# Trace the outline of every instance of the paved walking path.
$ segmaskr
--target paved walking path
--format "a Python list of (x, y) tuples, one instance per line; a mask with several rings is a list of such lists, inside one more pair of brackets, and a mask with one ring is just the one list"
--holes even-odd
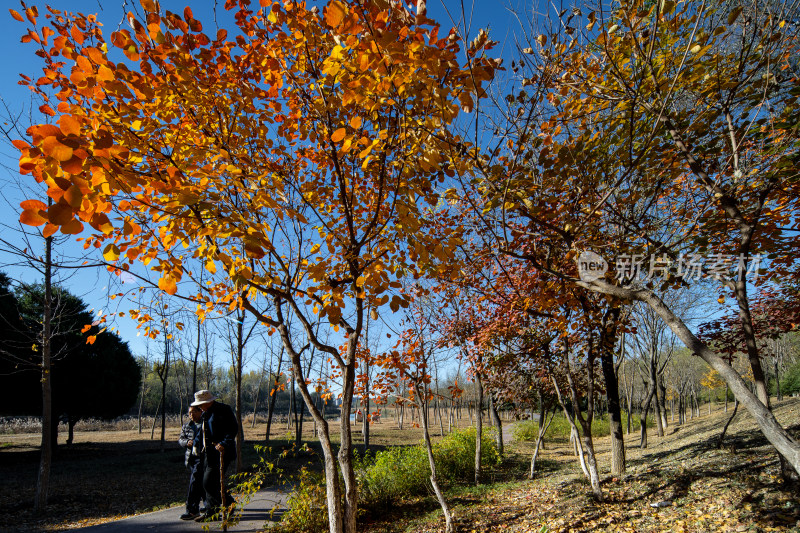
[[(134, 533), (138, 532), (155, 533), (202, 532), (204, 526), (208, 525), (211, 532), (221, 530), (221, 522), (213, 522), (206, 524), (180, 520), (180, 516), (185, 510), (183, 506), (168, 509), (135, 516), (94, 526), (77, 529), (73, 531), (92, 533)], [(229, 526), (227, 530), (238, 533), (254, 533), (265, 530), (265, 522), (277, 522), (286, 510), (286, 502), (288, 493), (275, 489), (266, 489), (258, 492), (245, 507), (239, 524), (235, 526)], [(270, 512), (275, 509), (271, 517)]]

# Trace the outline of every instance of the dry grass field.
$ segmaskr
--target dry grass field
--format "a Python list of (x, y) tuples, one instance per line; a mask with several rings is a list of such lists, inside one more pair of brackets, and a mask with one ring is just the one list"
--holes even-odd
[[(34, 495), (39, 458), (40, 435), (33, 431), (22, 433), (0, 433), (0, 515), (5, 518), (0, 524), (0, 531), (55, 531), (93, 524), (183, 503), (188, 479), (183, 463), (183, 450), (176, 445), (181, 423), (175, 419), (168, 423), (163, 452), (160, 443), (160, 423), (155, 432), (155, 440), (150, 440), (152, 418), (141, 433), (134, 429), (92, 429), (100, 424), (80, 422), (76, 425), (73, 445), (66, 446), (66, 432), (62, 426), (59, 432), (59, 444), (52, 468), (48, 510), (43, 516), (34, 517), (31, 507)], [(371, 424), (370, 449), (375, 450), (386, 446), (416, 444), (422, 439), (422, 430), (408, 423), (399, 431), (394, 419), (384, 417), (381, 422)], [(253, 445), (265, 445), (265, 422), (258, 420), (255, 428), (251, 427), (252, 418), (247, 418), (244, 424), (245, 440), (243, 465), (247, 468), (258, 462), (259, 457)], [(269, 444), (273, 449), (272, 457), (276, 460), (281, 450), (291, 449), (295, 429), (287, 430), (285, 419), (273, 422)], [(301, 465), (319, 469), (315, 454), (302, 453), (279, 460), (284, 473), (289, 474)], [(306, 418), (303, 428), (303, 440), (314, 448), (313, 423)], [(359, 423), (354, 434), (354, 442), (360, 450), (363, 443)], [(332, 432), (338, 432), (338, 422), (331, 421)], [(470, 423), (465, 415), (461, 425)]]

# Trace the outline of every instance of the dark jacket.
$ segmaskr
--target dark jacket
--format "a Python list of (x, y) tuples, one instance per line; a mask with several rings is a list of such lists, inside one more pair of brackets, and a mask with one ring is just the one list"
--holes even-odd
[(215, 445), (220, 443), (224, 446), (225, 452), (226, 463), (235, 457), (236, 451), (236, 438), (238, 431), (238, 424), (232, 408), (226, 404), (215, 401), (211, 404), (208, 410), (204, 412), (202, 420), (206, 433), (205, 437), (208, 450), (207, 457), (210, 458), (217, 454), (211, 451)]
[(199, 440), (201, 437), (201, 424), (191, 420), (183, 425), (178, 441), (179, 445), (185, 449), (185, 465), (188, 467), (196, 463), (199, 458), (192, 453), (192, 446), (188, 445), (189, 441), (193, 441), (199, 450), (203, 443)]

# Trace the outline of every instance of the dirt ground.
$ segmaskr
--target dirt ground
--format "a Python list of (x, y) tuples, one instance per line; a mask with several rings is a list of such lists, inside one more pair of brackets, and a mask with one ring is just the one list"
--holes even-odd
[[(796, 487), (788, 487), (781, 481), (776, 454), (761, 435), (752, 418), (740, 408), (721, 450), (716, 448), (717, 438), (729, 415), (718, 406), (710, 416), (703, 409), (701, 416), (681, 426), (670, 424), (664, 437), (656, 437), (654, 428), (650, 430), (648, 448), (640, 450), (638, 434), (626, 435), (627, 473), (619, 479), (610, 476), (610, 441), (608, 437), (595, 439), (605, 502), (596, 503), (567, 441), (549, 443), (541, 458), (538, 478), (460, 494), (453, 499), (455, 516), (461, 531), (559, 532), (605, 531), (646, 532), (735, 532), (800, 531), (800, 494)], [(427, 514), (421, 518), (410, 518), (400, 526), (386, 521), (374, 524), (368, 533), (384, 533), (404, 531), (425, 532), (444, 531), (444, 522), (436, 508), (429, 505)], [(774, 404), (776, 416), (798, 438), (800, 434), (800, 397)], [(525, 443), (511, 446), (516, 453), (529, 457), (533, 447)]]
[[(718, 405), (712, 413), (678, 426), (671, 423), (664, 438), (651, 429), (648, 449), (638, 449), (638, 434), (625, 435), (628, 472), (620, 479), (609, 477), (610, 443), (608, 437), (595, 439), (606, 502), (595, 502), (566, 441), (548, 442), (540, 457), (538, 478), (533, 481), (522, 481), (533, 446), (527, 443), (507, 442), (508, 467), (478, 489), (465, 488), (449, 495), (461, 529), (468, 531), (700, 531), (800, 531), (800, 501), (796, 492), (788, 491), (780, 482), (776, 457), (747, 413), (740, 409), (722, 449), (716, 449), (716, 438), (727, 418)], [(44, 516), (34, 517), (31, 510), (39, 458), (37, 433), (0, 436), (0, 512), (4, 518), (0, 531), (57, 531), (93, 524), (182, 503), (187, 485), (182, 450), (177, 446), (178, 426), (168, 427), (164, 452), (157, 437), (150, 441), (150, 431), (82, 431), (78, 425), (73, 445), (65, 446), (62, 432), (51, 475), (50, 507)], [(362, 530), (371, 533), (443, 531), (443, 521), (433, 498), (406, 503), (383, 517), (365, 517)], [(371, 448), (378, 449), (391, 445), (417, 444), (422, 436), (422, 429), (407, 421), (403, 430), (398, 430), (394, 419), (386, 416), (371, 428)], [(264, 445), (264, 424), (257, 424), (255, 429), (245, 422), (244, 466), (248, 467), (259, 460), (254, 445)], [(795, 398), (776, 404), (776, 416), (800, 436), (800, 399)], [(282, 450), (290, 450), (293, 435), (283, 423), (273, 425), (270, 456), (274, 461)], [(288, 473), (302, 466), (318, 468), (318, 452), (310, 451), (279, 459), (281, 467)], [(304, 422), (304, 441), (313, 441), (313, 423)], [(359, 450), (363, 441), (358, 430), (353, 437)], [(469, 419), (464, 415), (458, 425), (469, 425)], [(435, 436), (439, 433), (438, 423), (432, 429)]]
[[(40, 435), (36, 433), (0, 434), (0, 516), (4, 517), (0, 525), (0, 531), (56, 531), (94, 524), (175, 505), (184, 502), (188, 478), (183, 463), (183, 451), (177, 444), (180, 427), (175, 422), (167, 427), (163, 452), (160, 441), (160, 425), (155, 432), (155, 440), (151, 440), (150, 426), (141, 433), (136, 430), (84, 430), (80, 421), (76, 426), (73, 444), (66, 446), (67, 431), (59, 431), (59, 444), (52, 466), (48, 509), (42, 516), (34, 516), (31, 507), (34, 497), (39, 458)], [(268, 455), (286, 474), (303, 466), (319, 469), (319, 451), (301, 452), (279, 459), (280, 451), (291, 450), (295, 429), (287, 430), (285, 419), (273, 422), (270, 442), (265, 441), (265, 423), (259, 423), (253, 428), (249, 417), (243, 424), (245, 439), (243, 466), (246, 470), (258, 462), (260, 456)], [(373, 451), (391, 445), (417, 444), (422, 438), (422, 429), (412, 423), (406, 423), (400, 431), (394, 419), (385, 416), (380, 422), (371, 424), (370, 447)], [(313, 422), (307, 419), (303, 425), (303, 441), (313, 442)], [(354, 444), (361, 450), (363, 442), (359, 425), (354, 430)], [(331, 431), (336, 441), (338, 436), (338, 421), (331, 421)], [(255, 447), (266, 445), (272, 448), (271, 453), (255, 451)], [(470, 422), (465, 415), (459, 424), (466, 425)], [(287, 480), (275, 478), (272, 482), (280, 484)]]

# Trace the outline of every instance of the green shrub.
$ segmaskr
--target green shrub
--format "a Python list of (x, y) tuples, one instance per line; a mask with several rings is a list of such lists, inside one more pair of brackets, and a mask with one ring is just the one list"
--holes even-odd
[[(562, 413), (557, 413), (545, 434), (545, 441), (556, 439), (562, 440), (569, 439), (571, 429), (569, 423)], [(539, 424), (535, 421), (527, 420), (516, 423), (512, 431), (513, 438), (518, 441), (531, 442), (535, 442), (538, 435)], [(604, 413), (604, 416), (594, 418), (592, 424), (592, 436), (597, 437), (608, 436), (610, 433), (610, 423), (608, 415)], [(641, 422), (639, 414), (635, 413), (632, 416), (632, 431), (639, 431)], [(627, 430), (627, 415), (625, 410), (621, 412), (623, 429)], [(654, 423), (654, 419), (648, 418), (648, 427), (653, 427)], [(580, 425), (576, 422), (576, 424), (580, 430)]]
[(787, 370), (781, 378), (781, 393), (789, 395), (800, 393), (800, 361)]
[(278, 533), (316, 533), (328, 530), (328, 522), (325, 483), (323, 475), (308, 471), (304, 466), (300, 472), (298, 482), (293, 488), (287, 500), (287, 506), (289, 510), (284, 515), (274, 530)]
[[(401, 500), (431, 494), (429, 463), (424, 443), (413, 446), (392, 447), (374, 454), (355, 455), (354, 464), (358, 485), (360, 507), (374, 512), (390, 508)], [(288, 501), (289, 511), (285, 514), (276, 531), (280, 533), (302, 533), (327, 530), (327, 510), (324, 477), (303, 469)], [(437, 478), (443, 490), (461, 483), (470, 483), (474, 480), (475, 428), (467, 428), (450, 434), (432, 445), (437, 469)], [(490, 428), (482, 434), (482, 465), (486, 468), (495, 467), (502, 461), (494, 439), (494, 429)]]
[(512, 430), (512, 437), (515, 441), (522, 442), (535, 442), (538, 436), (538, 423), (530, 420), (524, 420), (514, 423)]
[[(364, 507), (374, 510), (389, 508), (397, 501), (430, 493), (430, 469), (424, 443), (415, 446), (390, 448), (372, 455), (357, 458), (356, 465), (359, 488), (359, 500)], [(432, 445), (437, 471), (437, 479), (444, 490), (460, 483), (470, 483), (474, 480), (475, 428), (467, 428), (450, 434)], [(486, 469), (496, 466), (502, 461), (492, 434), (494, 430), (484, 431), (482, 442), (482, 464)]]
[(410, 446), (406, 447), (393, 447), (373, 454), (368, 454), (362, 457), (356, 457), (355, 464), (359, 490), (359, 500), (364, 504), (382, 508), (390, 507), (394, 501), (420, 494), (426, 491), (429, 474), (426, 450), (421, 446)]

